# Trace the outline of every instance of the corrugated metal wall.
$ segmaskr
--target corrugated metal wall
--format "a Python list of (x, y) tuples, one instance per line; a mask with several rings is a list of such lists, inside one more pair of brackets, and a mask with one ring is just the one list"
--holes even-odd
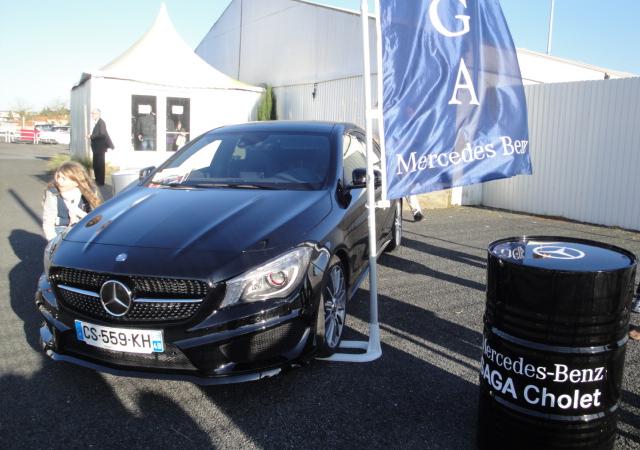
[(482, 203), (487, 206), (543, 215), (559, 216), (575, 220), (604, 225), (640, 230), (640, 78), (525, 86), (529, 115), (530, 147), (534, 175), (484, 183)]
[[(286, 120), (322, 120), (351, 122), (364, 128), (364, 88), (362, 76), (355, 76), (331, 81), (298, 85), (274, 87), (277, 105), (278, 118)], [(377, 85), (375, 74), (372, 78), (372, 86)], [(373, 92), (373, 103), (375, 104), (377, 100), (376, 92)]]
[(90, 101), (92, 79), (89, 79), (81, 85), (76, 87), (71, 90), (70, 99), (71, 130), (70, 151), (71, 155), (78, 158), (89, 158), (91, 154), (88, 140), (86, 136), (93, 131), (88, 129), (91, 118)]

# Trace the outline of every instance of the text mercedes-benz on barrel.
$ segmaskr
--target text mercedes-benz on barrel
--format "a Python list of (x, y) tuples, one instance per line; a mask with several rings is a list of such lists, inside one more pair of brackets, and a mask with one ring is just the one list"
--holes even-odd
[[(264, 122), (222, 127), (201, 135), (156, 169), (141, 170), (141, 180), (89, 214), (79, 223), (49, 243), (45, 252), (45, 272), (39, 281), (36, 303), (44, 318), (40, 333), (43, 349), (51, 358), (115, 374), (186, 380), (207, 384), (252, 380), (272, 375), (318, 355), (329, 355), (337, 349), (345, 327), (346, 306), (368, 271), (368, 230), (366, 200), (366, 153), (364, 132), (351, 124), (311, 122)], [(401, 237), (401, 203), (392, 201), (390, 207), (376, 210), (376, 235), (379, 250), (398, 247)], [(376, 170), (375, 183), (379, 191), (379, 174)]]

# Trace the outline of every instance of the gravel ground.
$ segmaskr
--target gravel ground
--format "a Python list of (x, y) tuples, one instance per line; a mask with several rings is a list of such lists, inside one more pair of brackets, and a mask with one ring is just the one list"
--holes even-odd
[[(40, 321), (32, 300), (36, 282), (42, 268), (42, 252), (45, 244), (40, 231), (41, 199), (47, 177), (44, 170), (47, 157), (66, 149), (60, 146), (0, 144), (0, 437), (0, 448), (100, 448), (123, 447), (150, 448), (424, 448), (466, 449), (475, 447), (478, 396), (478, 375), (482, 336), (482, 315), (484, 311), (487, 244), (499, 238), (522, 235), (550, 235), (580, 237), (617, 245), (640, 255), (640, 233), (473, 207), (428, 210), (423, 221), (414, 224), (405, 210), (404, 247), (379, 259), (379, 308), (383, 355), (378, 360), (363, 364), (318, 361), (274, 378), (248, 384), (202, 388), (188, 383), (121, 378), (49, 360), (38, 351), (37, 330)], [(636, 375), (640, 359), (640, 343), (628, 342), (616, 449), (640, 448), (640, 382)], [(365, 284), (349, 306), (347, 338), (366, 339), (368, 314), (368, 289)]]

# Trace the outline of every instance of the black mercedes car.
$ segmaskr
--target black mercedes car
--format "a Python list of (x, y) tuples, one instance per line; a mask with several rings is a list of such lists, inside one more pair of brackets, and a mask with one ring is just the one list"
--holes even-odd
[[(120, 375), (189, 380), (203, 385), (251, 380), (270, 376), (316, 355), (329, 355), (337, 349), (344, 329), (347, 305), (368, 270), (368, 228), (366, 202), (366, 154), (363, 131), (351, 124), (315, 122), (260, 122), (217, 128), (198, 137), (159, 167), (141, 171), (141, 179), (49, 243), (45, 252), (45, 272), (39, 281), (36, 303), (45, 320), (39, 332), (44, 352), (54, 359)], [(378, 248), (390, 250), (399, 245), (401, 237), (401, 211), (399, 202), (392, 202), (389, 208), (376, 208)]]

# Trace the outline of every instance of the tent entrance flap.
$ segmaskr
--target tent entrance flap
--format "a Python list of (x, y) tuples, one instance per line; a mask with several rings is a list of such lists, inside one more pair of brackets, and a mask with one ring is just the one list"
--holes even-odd
[[(363, 58), (364, 68), (363, 72), (365, 96), (365, 121), (367, 160), (367, 196), (368, 218), (370, 302), (369, 337), (368, 341), (342, 341), (339, 348), (363, 350), (363, 353), (352, 353), (336, 352), (331, 356), (323, 359), (330, 361), (351, 362), (368, 362), (379, 358), (382, 354), (380, 342), (380, 332), (378, 319), (377, 278), (377, 241), (375, 219), (375, 211), (376, 205), (374, 183), (373, 125), (372, 121), (374, 117), (378, 122), (378, 129), (383, 137), (381, 114), (376, 112), (372, 108), (371, 77), (369, 43), (368, 0), (361, 0), (362, 37), (363, 41)], [(381, 42), (377, 42), (378, 60), (381, 61)], [(379, 2), (376, 0), (376, 21), (379, 21)], [(382, 76), (380, 71), (378, 77), (378, 85), (380, 85)], [(387, 199), (384, 185), (383, 187), (383, 200)], [(376, 37), (380, 41), (380, 32)]]

